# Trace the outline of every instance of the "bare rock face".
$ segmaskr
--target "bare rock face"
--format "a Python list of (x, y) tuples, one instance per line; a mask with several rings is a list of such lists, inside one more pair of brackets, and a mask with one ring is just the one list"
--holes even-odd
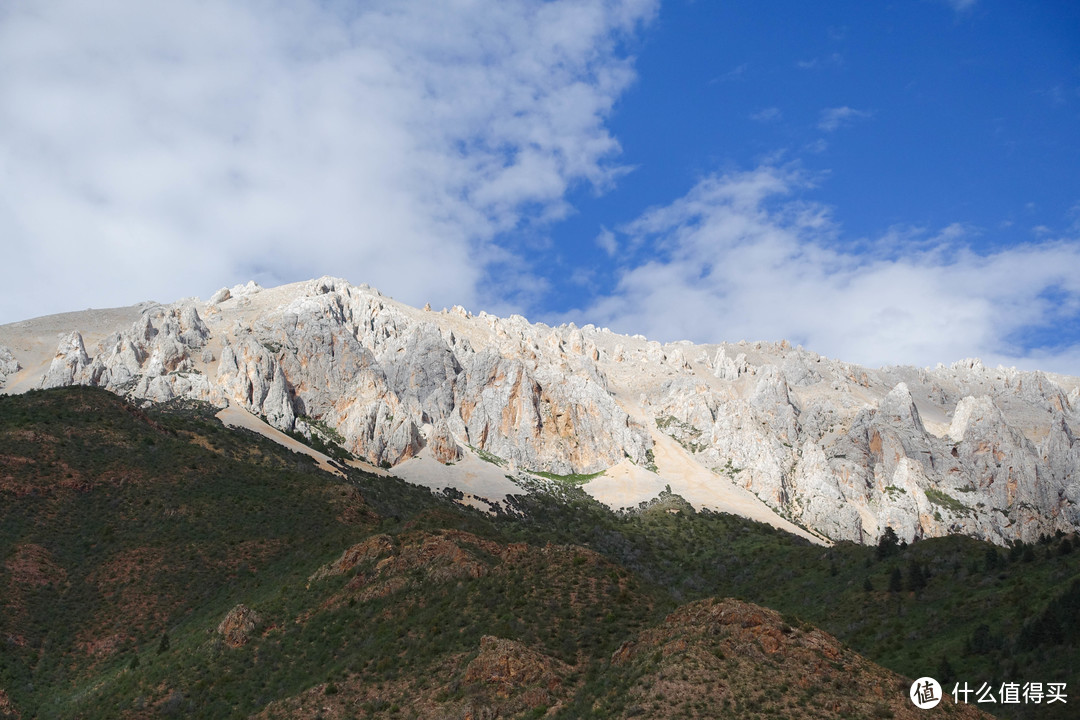
[(8, 377), (15, 375), (22, 367), (8, 348), (0, 346), (0, 389), (4, 386)]
[(995, 406), (992, 399), (986, 395), (978, 398), (966, 396), (957, 403), (949, 429), (948, 436), (954, 443), (960, 443), (963, 439), (969, 424), (982, 422), (985, 417), (1000, 422), (1001, 418), (1000, 410)]
[(194, 358), (199, 356), (210, 333), (192, 304), (178, 304), (170, 307), (152, 306), (128, 329), (114, 333), (98, 344), (92, 359), (87, 356), (81, 336), (76, 331), (61, 341), (56, 357), (42, 383), (42, 387), (53, 387), (71, 384), (95, 385), (135, 397), (160, 402), (179, 397), (191, 397), (208, 401), (212, 394), (209, 382), (194, 366)]
[[(958, 532), (1003, 543), (1080, 527), (1080, 379), (984, 366), (975, 359), (930, 369), (896, 367), (873, 370), (829, 359), (786, 343), (749, 343), (697, 346), (684, 342), (665, 345), (588, 326), (532, 324), (520, 316), (473, 315), (460, 306), (439, 312), (409, 308), (368, 287), (329, 277), (272, 289), (250, 284), (216, 292), (208, 304), (194, 300), (145, 307), (139, 320), (86, 347), (77, 327), (63, 336), (40, 387), (92, 384), (138, 399), (159, 402), (181, 397), (240, 406), (282, 430), (320, 436), (372, 463), (393, 467), (428, 449), (436, 460), (450, 464), (472, 451), (510, 468), (560, 474), (595, 473), (627, 460), (651, 468), (654, 432), (669, 435), (684, 448), (701, 482), (720, 490), (733, 484), (750, 492), (780, 515), (835, 540), (875, 543), (888, 526), (906, 541)], [(7, 355), (0, 347), (0, 383), (20, 367), (15, 345)]]
[(60, 387), (74, 384), (78, 375), (90, 364), (90, 360), (86, 352), (81, 334), (77, 331), (73, 331), (61, 339), (55, 356), (46, 375), (41, 381), (40, 388)]
[(222, 636), (225, 644), (232, 648), (237, 648), (246, 644), (257, 627), (261, 622), (261, 618), (253, 611), (244, 604), (239, 604), (232, 608), (216, 629), (217, 633)]
[(842, 481), (833, 470), (823, 449), (808, 439), (803, 445), (801, 462), (797, 464), (791, 486), (794, 497), (791, 505), (804, 523), (829, 537), (847, 537), (860, 541), (864, 540), (861, 517), (855, 505), (848, 502), (848, 495), (854, 495), (855, 489)]
[[(489, 328), (506, 339), (499, 344), (483, 338), (488, 347), (477, 348), (467, 336), (459, 336), (452, 322), (442, 325), (425, 316), (405, 311), (374, 293), (361, 291), (339, 280), (326, 278), (308, 284), (305, 293), (264, 319), (247, 343), (245, 361), (233, 369), (232, 360), (223, 350), (221, 365), (229, 397), (262, 409), (269, 401), (276, 412), (261, 412), (272, 424), (287, 423), (287, 399), (297, 414), (320, 419), (341, 433), (349, 450), (373, 462), (394, 465), (415, 455), (423, 445), (420, 427), (432, 423), (437, 454), (444, 462), (460, 456), (459, 440), (525, 467), (567, 473), (582, 466), (594, 472), (620, 460), (624, 454), (644, 458), (646, 436), (628, 427), (628, 417), (590, 373), (587, 356), (568, 361), (557, 343), (554, 357), (545, 357), (545, 351), (517, 354), (530, 339), (527, 322), (506, 327), (496, 317)], [(270, 382), (279, 367), (287, 393), (265, 393), (254, 379)], [(582, 437), (608, 440), (606, 445), (581, 442)], [(261, 354), (256, 345), (273, 348), (275, 353)], [(565, 373), (571, 363), (578, 366), (577, 372)]]
[(228, 400), (234, 402), (255, 413), (265, 417), (270, 424), (284, 430), (292, 430), (295, 419), (293, 405), (286, 383), (285, 376), (271, 347), (258, 342), (252, 335), (246, 334), (234, 344), (224, 343), (216, 375), (217, 390)]
[(689, 450), (702, 465), (752, 491), (780, 513), (831, 538), (873, 543), (889, 526), (905, 541), (959, 532), (1005, 544), (1013, 539), (1036, 540), (1041, 534), (1074, 530), (1080, 522), (1077, 428), (1080, 417), (1070, 396), (1077, 393), (1075, 378), (1064, 378), (1068, 391), (1045, 374), (986, 368), (974, 360), (931, 371), (900, 367), (871, 371), (786, 346), (757, 343), (738, 345), (740, 361), (735, 370), (727, 348), (701, 354), (703, 369), (718, 380), (705, 385), (697, 377), (667, 381), (645, 397), (645, 404), (663, 430)]
[(232, 295), (229, 288), (223, 287), (213, 294), (208, 301), (211, 304), (216, 305), (231, 299)]
[(462, 456), (462, 449), (457, 443), (450, 431), (448, 423), (444, 420), (439, 420), (434, 426), (430, 443), (433, 457), (441, 463), (448, 464), (458, 461)]

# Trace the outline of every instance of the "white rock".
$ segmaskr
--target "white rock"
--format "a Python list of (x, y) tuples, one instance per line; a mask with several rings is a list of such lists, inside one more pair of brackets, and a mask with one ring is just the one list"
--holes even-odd
[(223, 287), (212, 295), (209, 300), (209, 304), (219, 304), (232, 298), (232, 293), (227, 287)]
[[(180, 397), (237, 404), (282, 429), (334, 428), (349, 450), (376, 463), (394, 465), (414, 456), (428, 443), (433, 456), (452, 463), (466, 443), (507, 461), (503, 466), (560, 473), (597, 472), (628, 458), (644, 466), (653, 440), (638, 418), (665, 419), (666, 429), (704, 469), (717, 469), (782, 513), (839, 541), (874, 542), (887, 525), (906, 539), (959, 532), (1001, 543), (1079, 527), (1080, 521), (1080, 383), (1038, 373), (986, 368), (975, 359), (929, 370), (899, 367), (873, 370), (828, 359), (785, 343), (742, 342), (722, 347), (656, 343), (589, 327), (532, 325), (524, 317), (471, 316), (461, 305), (440, 314), (412, 311), (369, 288), (328, 277), (266, 292), (253, 283), (214, 293), (208, 326), (192, 302), (148, 306), (138, 321), (111, 334), (88, 351), (77, 328), (65, 335), (40, 386), (86, 383), (154, 402)], [(19, 368), (0, 348), (0, 382)]]
[(82, 336), (78, 331), (72, 331), (61, 339), (49, 369), (40, 384), (40, 388), (47, 388), (67, 386), (74, 383), (76, 375), (91, 364), (85, 349)]

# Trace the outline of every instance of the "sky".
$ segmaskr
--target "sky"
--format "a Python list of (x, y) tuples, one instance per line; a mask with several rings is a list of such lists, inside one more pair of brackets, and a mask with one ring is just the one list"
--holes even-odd
[(662, 341), (787, 341), (831, 357), (869, 365), (950, 363), (964, 359), (1080, 375), (1080, 6), (1073, 2), (1020, 3), (990, 0), (694, 2), (687, 0), (340, 0), (159, 2), (152, 0), (41, 0), (0, 4), (0, 323), (63, 311), (210, 296), (217, 288), (255, 280), (267, 287), (329, 274), (372, 286), (405, 303), (523, 314), (536, 322), (591, 324)]

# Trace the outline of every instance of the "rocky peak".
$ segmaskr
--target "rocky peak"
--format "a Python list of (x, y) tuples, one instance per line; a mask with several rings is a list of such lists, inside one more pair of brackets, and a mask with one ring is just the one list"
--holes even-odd
[(78, 331), (71, 331), (61, 339), (50, 367), (40, 384), (41, 388), (61, 387), (73, 384), (77, 375), (90, 364), (90, 359), (86, 352), (82, 336)]
[(970, 396), (964, 397), (957, 405), (947, 435), (955, 442), (962, 442), (969, 425), (982, 423), (995, 424), (1001, 423), (1001, 414), (991, 398), (985, 395), (977, 398)]
[[(405, 307), (368, 286), (327, 277), (267, 290), (252, 283), (219, 290), (209, 301), (142, 306), (136, 320), (85, 336), (72, 314), (54, 354), (39, 358), (24, 351), (35, 321), (1, 327), (0, 382), (22, 367), (41, 367), (39, 387), (91, 384), (152, 403), (182, 397), (238, 406), (277, 428), (331, 441), (372, 464), (397, 465), (417, 457), (442, 469), (470, 454), (500, 465), (499, 476), (530, 471), (567, 475), (606, 472), (660, 472), (652, 484), (697, 496), (700, 507), (729, 507), (716, 499), (747, 490), (774, 511), (832, 538), (873, 542), (888, 524), (907, 539), (960, 532), (1001, 542), (1076, 529), (1080, 520), (1080, 448), (1080, 379), (988, 367), (973, 359), (931, 370), (897, 367), (874, 370), (832, 360), (787, 343), (663, 344), (586, 325), (552, 327), (517, 316), (502, 318), (457, 307), (439, 312)], [(664, 435), (677, 444), (662, 464), (653, 462)]]
[(918, 410), (906, 383), (900, 382), (884, 397), (879, 406), (879, 414), (886, 418), (888, 422), (910, 427), (917, 432), (925, 432)]

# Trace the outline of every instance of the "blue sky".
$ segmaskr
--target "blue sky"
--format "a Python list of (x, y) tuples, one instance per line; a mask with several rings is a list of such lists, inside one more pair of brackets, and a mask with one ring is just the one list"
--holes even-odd
[[(614, 225), (629, 206), (646, 207), (683, 194), (694, 178), (727, 169), (745, 169), (769, 162), (801, 162), (806, 170), (823, 174), (813, 198), (834, 205), (847, 238), (870, 237), (898, 224), (941, 228), (960, 221), (982, 230), (975, 246), (992, 248), (1032, 239), (1033, 227), (1064, 231), (1077, 218), (1068, 216), (1077, 201), (1080, 160), (1080, 7), (1073, 3), (995, 3), (984, 0), (959, 11), (945, 2), (718, 3), (680, 2), (666, 4), (636, 47), (638, 81), (622, 96), (609, 125), (623, 145), (622, 161), (639, 168), (595, 207)], [(594, 211), (583, 196), (577, 201), (591, 232)]]
[(1080, 374), (1080, 14), (1076, 3), (1005, 3), (992, 0), (732, 3), (676, 0), (303, 2), (273, 5), (237, 0), (182, 6), (154, 2), (53, 0), (0, 8), (0, 244), (0, 323), (51, 312), (199, 295), (254, 278), (267, 285), (332, 274), (371, 284), (406, 302), (523, 313), (537, 321), (591, 323), (665, 340), (789, 340), (830, 356), (867, 364), (951, 362), (965, 357)]

